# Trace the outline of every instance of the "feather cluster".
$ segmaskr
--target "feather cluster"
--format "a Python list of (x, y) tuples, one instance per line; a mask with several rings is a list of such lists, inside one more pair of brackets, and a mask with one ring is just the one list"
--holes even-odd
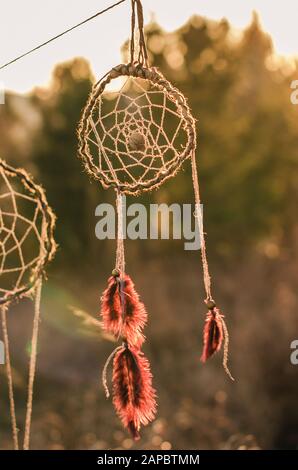
[(223, 338), (223, 331), (222, 316), (220, 312), (217, 308), (212, 308), (214, 309), (209, 310), (207, 314), (204, 328), (203, 339), (203, 350), (201, 358), (201, 361), (204, 362), (215, 353), (220, 350), (222, 344)]
[[(117, 275), (109, 278), (107, 287), (102, 296), (101, 315), (105, 331), (111, 333), (117, 338), (121, 337), (123, 341), (123, 346), (118, 347), (110, 357), (114, 355), (113, 366), (113, 403), (117, 413), (123, 424), (130, 432), (134, 439), (139, 439), (139, 432), (141, 425), (146, 425), (154, 419), (156, 411), (156, 393), (152, 386), (152, 376), (149, 362), (140, 349), (144, 341), (143, 329), (147, 322), (147, 312), (136, 291), (132, 279), (125, 273), (123, 276)], [(109, 358), (103, 372), (103, 384), (106, 389), (106, 370)]]
[(141, 425), (146, 425), (154, 419), (156, 411), (156, 393), (152, 385), (152, 376), (149, 363), (147, 359), (139, 349), (127, 346), (123, 346), (116, 354), (114, 358), (113, 371), (113, 401), (115, 409), (123, 424), (131, 433), (135, 440), (139, 439), (139, 431)]
[(112, 334), (117, 338), (120, 336), (127, 341), (130, 346), (140, 347), (145, 339), (142, 331), (147, 321), (147, 313), (144, 305), (140, 300), (139, 296), (135, 289), (133, 281), (126, 273), (123, 278), (111, 276), (108, 281), (108, 285), (102, 296), (101, 314), (105, 331)]

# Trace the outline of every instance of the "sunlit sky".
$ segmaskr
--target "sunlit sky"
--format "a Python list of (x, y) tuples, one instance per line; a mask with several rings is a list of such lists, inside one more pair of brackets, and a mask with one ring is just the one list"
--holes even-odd
[[(29, 91), (33, 86), (48, 84), (55, 63), (68, 60), (75, 56), (82, 56), (90, 60), (95, 76), (100, 76), (121, 60), (120, 47), (130, 34), (130, 0), (126, 2), (44, 48), (4, 70), (0, 72), (0, 80), (7, 89), (23, 92)], [(277, 54), (289, 56), (298, 55), (298, 26), (296, 1), (291, 0), (143, 0), (145, 22), (149, 21), (153, 14), (159, 23), (168, 31), (173, 30), (181, 25), (193, 14), (203, 15), (213, 19), (227, 18), (234, 27), (243, 28), (250, 22), (253, 10), (258, 11), (264, 29), (271, 34)], [(113, 3), (116, 0), (89, 0), (84, 2), (77, 0), (24, 0), (2, 0), (0, 14), (0, 66), (24, 52)]]

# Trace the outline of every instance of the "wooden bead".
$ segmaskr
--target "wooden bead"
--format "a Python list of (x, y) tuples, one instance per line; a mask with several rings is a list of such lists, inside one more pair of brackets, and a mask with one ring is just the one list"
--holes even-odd
[(205, 302), (207, 306), (209, 310), (210, 308), (210, 310), (216, 307), (216, 303), (213, 300), (209, 299), (205, 301)]
[(139, 132), (137, 131), (135, 131), (131, 133), (129, 137), (129, 147), (134, 151), (144, 151), (145, 149), (145, 139), (143, 135)]

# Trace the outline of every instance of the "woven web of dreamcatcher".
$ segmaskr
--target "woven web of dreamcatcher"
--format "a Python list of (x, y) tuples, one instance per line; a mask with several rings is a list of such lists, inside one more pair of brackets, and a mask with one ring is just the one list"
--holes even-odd
[(0, 276), (1, 280), (0, 291), (1, 299), (5, 298), (10, 295), (21, 293), (26, 287), (32, 284), (43, 262), (43, 257), (42, 253), (46, 253), (45, 244), (45, 239), (42, 233), (43, 214), (40, 201), (32, 196), (32, 194), (18, 180), (7, 175), (3, 168), (0, 166)]
[(167, 91), (147, 80), (134, 77), (127, 77), (120, 91), (113, 92), (105, 91), (96, 101), (88, 120), (88, 127), (85, 136), (88, 142), (89, 152), (98, 171), (104, 181), (108, 185), (122, 186), (122, 190), (128, 192), (149, 187), (158, 186), (168, 174), (174, 174), (179, 165), (181, 156), (187, 145), (188, 135), (185, 126), (185, 120), (175, 101)]
[(26, 294), (29, 295), (34, 288), (38, 279), (42, 277), (46, 265), (54, 256), (56, 249), (53, 233), (55, 222), (55, 217), (47, 202), (43, 189), (34, 183), (26, 171), (22, 169), (16, 169), (6, 164), (6, 162), (0, 159), (0, 305), (8, 304), (13, 300)]

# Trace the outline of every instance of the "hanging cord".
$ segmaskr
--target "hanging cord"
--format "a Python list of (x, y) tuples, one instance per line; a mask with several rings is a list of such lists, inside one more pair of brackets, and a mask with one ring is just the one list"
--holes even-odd
[(222, 318), (221, 318), (224, 334), (224, 341), (223, 360), (223, 366), (225, 371), (232, 381), (234, 381), (235, 380), (230, 371), (228, 366), (229, 352), (229, 335), (227, 326), (224, 319)]
[(30, 435), (32, 416), (33, 394), (34, 382), (36, 369), (37, 351), (38, 337), (40, 317), (41, 292), (42, 290), (42, 279), (40, 278), (37, 282), (35, 294), (35, 307), (33, 325), (33, 330), (31, 344), (31, 349), (29, 369), (28, 388), (25, 424), (24, 439), (23, 450), (29, 450), (30, 442)]
[(195, 203), (196, 205), (195, 212), (198, 223), (199, 232), (200, 240), (201, 256), (202, 260), (203, 270), (204, 283), (206, 295), (206, 301), (212, 300), (211, 287), (211, 280), (207, 258), (205, 238), (204, 232), (202, 211), (201, 208), (201, 204), (199, 184), (197, 168), (196, 163), (195, 151), (193, 151), (191, 165), (192, 163), (192, 176), (195, 198)]
[(102, 382), (106, 397), (107, 398), (111, 397), (110, 396), (110, 393), (108, 385), (107, 376), (107, 374), (108, 368), (112, 360), (118, 351), (120, 351), (123, 347), (122, 345), (115, 348), (107, 359), (102, 372)]
[[(32, 417), (33, 399), (33, 393), (36, 370), (37, 354), (38, 338), (40, 318), (41, 306), (42, 278), (41, 274), (36, 284), (35, 296), (33, 326), (31, 344), (31, 348), (29, 368), (28, 385), (26, 411), (25, 426), (24, 435), (23, 450), (29, 450), (30, 444), (30, 437)], [(42, 230), (42, 240), (44, 241), (46, 238), (46, 225), (43, 221)], [(42, 260), (44, 253), (44, 246), (45, 245), (41, 244), (40, 249), (40, 256)]]
[[(122, 314), (122, 325), (120, 329), (118, 340), (122, 337), (123, 326), (125, 313), (124, 285), (125, 265), (124, 237), (123, 216), (124, 196), (121, 191), (117, 190), (116, 202), (117, 216), (117, 237), (116, 260), (115, 267), (116, 275), (118, 272), (117, 280), (120, 298)], [(115, 348), (110, 355), (106, 361), (102, 373), (102, 382), (106, 397), (109, 398), (110, 396), (107, 379), (107, 374), (108, 368), (110, 364), (116, 353), (122, 349), (124, 345), (122, 345)]]
[(133, 63), (134, 63), (135, 59), (134, 60), (135, 54), (135, 25), (136, 21), (135, 4), (135, 0), (131, 0), (132, 6), (131, 26), (131, 32), (130, 51), (130, 62)]
[(117, 189), (116, 205), (117, 211), (117, 219), (118, 223), (117, 230), (117, 238), (116, 259), (116, 263), (115, 267), (120, 273), (120, 277), (122, 278), (125, 272), (125, 262), (124, 239), (123, 215), (124, 198), (126, 197)]
[(34, 52), (38, 50), (52, 42), (60, 38), (70, 32), (103, 14), (107, 12), (117, 6), (126, 1), (127, 0), (121, 0), (116, 3), (100, 11), (88, 18), (73, 26), (43, 43), (24, 53), (14, 59), (11, 60), (7, 63), (1, 66), (0, 69), (1, 70), (16, 62)]
[(125, 315), (124, 281), (125, 271), (125, 261), (124, 238), (123, 215), (124, 198), (126, 197), (117, 189), (117, 200), (116, 204), (117, 208), (117, 220), (118, 224), (117, 227), (117, 238), (116, 261), (116, 271), (119, 272), (119, 276), (117, 278), (118, 287), (120, 298), (122, 314), (122, 325), (120, 329), (118, 340), (122, 337)]
[(14, 395), (13, 383), (11, 361), (10, 356), (9, 339), (7, 325), (7, 320), (6, 316), (7, 310), (7, 305), (1, 305), (1, 318), (2, 324), (5, 353), (6, 368), (7, 376), (10, 407), (12, 431), (14, 450), (19, 450), (18, 437), (18, 430), (16, 418), (15, 404)]
[[(196, 161), (195, 150), (194, 150), (191, 157), (192, 175), (193, 184), (195, 199), (195, 203), (196, 207), (195, 212), (198, 223), (200, 240), (201, 256), (202, 260), (203, 272), (204, 284), (206, 295), (205, 303), (206, 303), (208, 307), (208, 303), (215, 304), (212, 296), (211, 289), (211, 277), (209, 271), (206, 248), (205, 236), (204, 232), (203, 219), (201, 204), (200, 192), (198, 174)], [(230, 379), (234, 381), (234, 379), (229, 369), (228, 364), (229, 336), (228, 330), (225, 322), (222, 315), (219, 314), (223, 329), (224, 335), (223, 367)]]
[(137, 62), (148, 67), (148, 53), (146, 45), (145, 37), (144, 32), (144, 22), (143, 9), (142, 5), (141, 0), (131, 0), (132, 5), (131, 28), (130, 57), (130, 61), (132, 65), (135, 61), (135, 49), (136, 47), (135, 42), (135, 38), (136, 16), (137, 18), (139, 33), (139, 50)]

